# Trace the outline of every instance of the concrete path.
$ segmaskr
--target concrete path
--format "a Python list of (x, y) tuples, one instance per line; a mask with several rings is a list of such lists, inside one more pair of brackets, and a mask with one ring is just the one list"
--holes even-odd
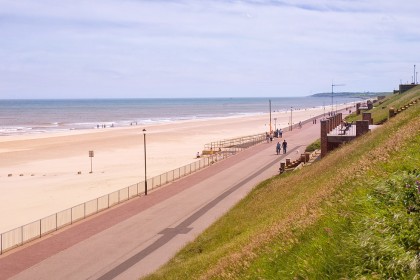
[[(274, 138), (273, 142), (261, 144), (248, 149), (236, 155), (173, 183), (149, 193), (149, 195), (133, 199), (123, 204), (46, 237), (40, 240), (0, 256), (0, 279), (137, 279), (152, 272), (165, 263), (187, 243), (193, 240), (210, 225), (250, 192), (259, 182), (278, 174), (279, 163), (287, 157), (295, 159), (304, 151), (304, 147), (319, 137), (319, 120), (316, 124), (306, 124), (301, 128), (283, 134), (283, 139)], [(284, 138), (288, 143), (288, 151), (286, 155), (276, 155), (275, 146), (278, 140), (283, 141)]]

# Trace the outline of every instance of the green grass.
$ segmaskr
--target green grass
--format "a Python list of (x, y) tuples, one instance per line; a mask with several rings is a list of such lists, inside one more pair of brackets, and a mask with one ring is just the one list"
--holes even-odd
[[(419, 96), (420, 90), (420, 85), (408, 91), (403, 94), (395, 94), (387, 96), (385, 99), (378, 102), (374, 104), (374, 108), (365, 112), (371, 112), (375, 124), (380, 123), (388, 119), (389, 112), (389, 108), (393, 107), (394, 109), (398, 109), (401, 107), (406, 105)], [(350, 122), (360, 120), (362, 119), (362, 115), (356, 115), (355, 110), (352, 114), (346, 117), (346, 121)]]
[(313, 143), (312, 143), (306, 147), (305, 152), (312, 152), (316, 150), (321, 148), (321, 143), (320, 139), (315, 140)]
[(320, 161), (297, 172), (283, 174), (261, 183), (245, 198), (230, 211), (184, 248), (166, 265), (145, 279), (415, 279), (420, 277), (420, 224), (418, 191), (415, 180), (420, 166), (420, 105), (415, 105), (393, 118), (380, 128), (336, 150)]

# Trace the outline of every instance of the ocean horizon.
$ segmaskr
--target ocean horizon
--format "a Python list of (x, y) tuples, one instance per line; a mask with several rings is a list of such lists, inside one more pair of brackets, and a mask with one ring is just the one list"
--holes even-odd
[(27, 134), (35, 134), (51, 132), (109, 127), (121, 127), (133, 125), (144, 125), (189, 120), (221, 118), (269, 113), (269, 100), (271, 100), (271, 111), (276, 112), (290, 110), (291, 106), (295, 110), (319, 107), (324, 107), (326, 112), (331, 111), (331, 106), (358, 101), (362, 99), (336, 97), (331, 105), (331, 97), (308, 97), (293, 97), (223, 98), (128, 98), (102, 99), (6, 99), (0, 100), (0, 136), (5, 136)]

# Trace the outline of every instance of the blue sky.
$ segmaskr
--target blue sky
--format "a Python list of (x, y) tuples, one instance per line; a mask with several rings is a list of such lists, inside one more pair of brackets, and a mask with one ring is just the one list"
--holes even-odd
[(305, 0), (301, 1), (273, 0), (224, 1), (220, 0), (173, 0), (71, 0), (0, 0), (0, 98), (59, 98), (170, 97), (256, 97), (303, 96), (318, 92), (330, 92), (332, 82), (346, 85), (334, 91), (392, 91), (401, 82), (412, 82), (414, 63), (420, 68), (420, 30), (418, 22), (420, 7), (417, 0), (394, 1), (388, 0)]

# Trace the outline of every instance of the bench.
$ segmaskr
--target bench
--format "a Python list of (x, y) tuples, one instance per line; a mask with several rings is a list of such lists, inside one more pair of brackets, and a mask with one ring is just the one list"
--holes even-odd
[(340, 135), (345, 135), (346, 133), (346, 131), (348, 131), (352, 125), (351, 123), (345, 123), (345, 125), (341, 127), (339, 131), (342, 132), (338, 134)]

